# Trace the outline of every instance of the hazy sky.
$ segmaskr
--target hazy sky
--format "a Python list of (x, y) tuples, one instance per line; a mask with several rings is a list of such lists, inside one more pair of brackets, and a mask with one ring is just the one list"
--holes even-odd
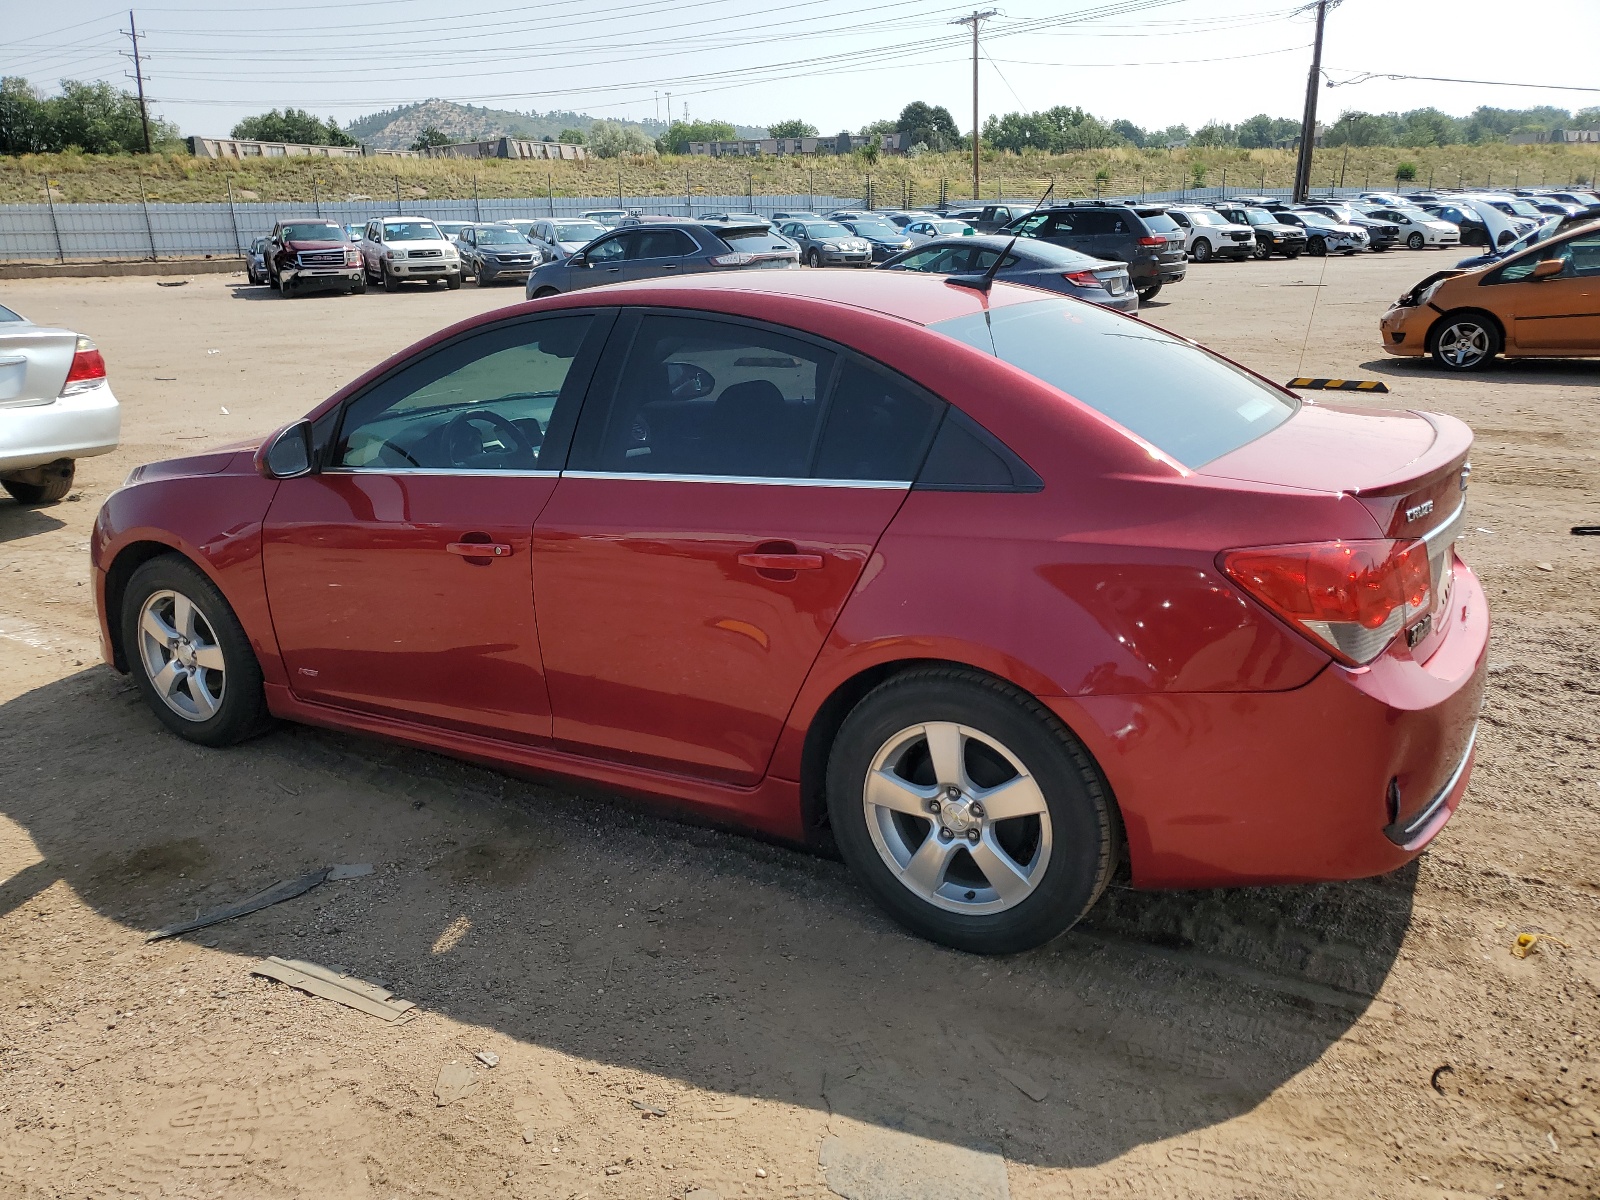
[[(432, 96), (523, 111), (565, 109), (637, 119), (663, 115), (669, 91), (675, 113), (755, 124), (800, 116), (830, 133), (894, 115), (913, 98), (948, 105), (964, 129), (971, 114), (970, 39), (952, 20), (966, 11), (932, 0), (772, 0), (563, 0), (511, 6), (504, 0), (292, 0), (270, 8), (248, 0), (182, 0), (136, 10), (154, 108), (189, 134), (224, 135), (239, 117), (289, 104), (345, 120)], [(1070, 104), (1149, 127), (1239, 120), (1258, 112), (1299, 117), (1313, 25), (1297, 0), (1012, 0), (986, 25), (980, 83), (982, 113)], [(1323, 67), (1336, 81), (1371, 72), (1589, 87), (1590, 92), (1383, 79), (1323, 90), (1320, 114), (1330, 120), (1345, 108), (1382, 111), (1431, 105), (1460, 115), (1479, 105), (1584, 107), (1600, 104), (1600, 0), (1546, 0), (1525, 9), (1502, 0), (1345, 0), (1329, 17)], [(127, 10), (106, 10), (101, 0), (7, 1), (0, 69), (53, 91), (62, 79), (128, 80)]]

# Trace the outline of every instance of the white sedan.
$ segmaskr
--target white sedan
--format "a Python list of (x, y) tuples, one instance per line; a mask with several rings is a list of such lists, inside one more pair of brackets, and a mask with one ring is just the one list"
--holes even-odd
[(964, 221), (938, 218), (928, 218), (910, 222), (904, 226), (903, 232), (906, 238), (915, 245), (937, 238), (949, 236), (972, 236), (976, 231)]
[(1455, 224), (1430, 215), (1422, 210), (1409, 206), (1393, 207), (1371, 207), (1362, 209), (1363, 214), (1371, 218), (1392, 223), (1399, 227), (1399, 242), (1414, 250), (1430, 247), (1447, 247), (1461, 245), (1460, 227)]
[(121, 409), (108, 384), (105, 361), (91, 339), (66, 329), (39, 326), (0, 305), (0, 486), (21, 504), (50, 503), (65, 498), (73, 483), (76, 459), (108, 453), (119, 445)]

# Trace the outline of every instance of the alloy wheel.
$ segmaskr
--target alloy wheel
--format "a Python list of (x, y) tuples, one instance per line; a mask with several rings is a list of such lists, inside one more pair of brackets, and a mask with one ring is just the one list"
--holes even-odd
[(212, 623), (191, 599), (172, 589), (153, 592), (141, 607), (138, 620), (139, 661), (156, 693), (171, 710), (190, 722), (204, 722), (215, 715), (223, 702), (226, 685), (226, 662)]
[(862, 790), (867, 828), (878, 853), (900, 883), (921, 900), (947, 911), (974, 916), (1004, 912), (1028, 899), (1045, 875), (1052, 851), (1052, 823), (1042, 790), (1018, 757), (997, 739), (974, 728), (953, 722), (928, 722), (903, 729), (885, 742), (872, 759)]
[(1407, 241), (1408, 248), (1415, 250), (1420, 250), (1424, 248), (1425, 240), (1423, 236), (1420, 232), (1413, 232), (1408, 236)]
[(1489, 356), (1492, 342), (1489, 331), (1475, 321), (1458, 321), (1451, 324), (1440, 333), (1436, 344), (1439, 357), (1446, 365), (1460, 369), (1467, 369), (1477, 365)]

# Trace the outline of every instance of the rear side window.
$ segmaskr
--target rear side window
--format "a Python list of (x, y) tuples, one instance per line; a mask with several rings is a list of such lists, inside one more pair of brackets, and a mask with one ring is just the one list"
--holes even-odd
[(687, 256), (696, 252), (699, 246), (682, 230), (646, 230), (634, 235), (631, 257), (638, 259), (650, 259)]
[(1064, 299), (1043, 299), (932, 324), (931, 328), (1023, 370), (1107, 416), (1187, 467), (1198, 467), (1257, 439), (1293, 416), (1298, 403), (1207, 352), (1153, 328), (1092, 306)]
[(945, 404), (880, 371), (848, 358), (841, 365), (831, 396), (823, 434), (811, 474), (814, 478), (906, 482), (915, 478)]

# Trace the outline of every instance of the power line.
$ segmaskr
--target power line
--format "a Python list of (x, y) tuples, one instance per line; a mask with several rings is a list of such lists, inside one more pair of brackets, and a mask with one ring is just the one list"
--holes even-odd
[(1555, 85), (1539, 83), (1529, 83), (1421, 76), (1374, 72), (1360, 73), (1349, 79), (1335, 80), (1324, 71), (1323, 75), (1329, 87), (1348, 86), (1379, 79), (1399, 81), (1415, 81), (1446, 82), (1475, 85), (1585, 92), (1600, 92), (1600, 87)]

